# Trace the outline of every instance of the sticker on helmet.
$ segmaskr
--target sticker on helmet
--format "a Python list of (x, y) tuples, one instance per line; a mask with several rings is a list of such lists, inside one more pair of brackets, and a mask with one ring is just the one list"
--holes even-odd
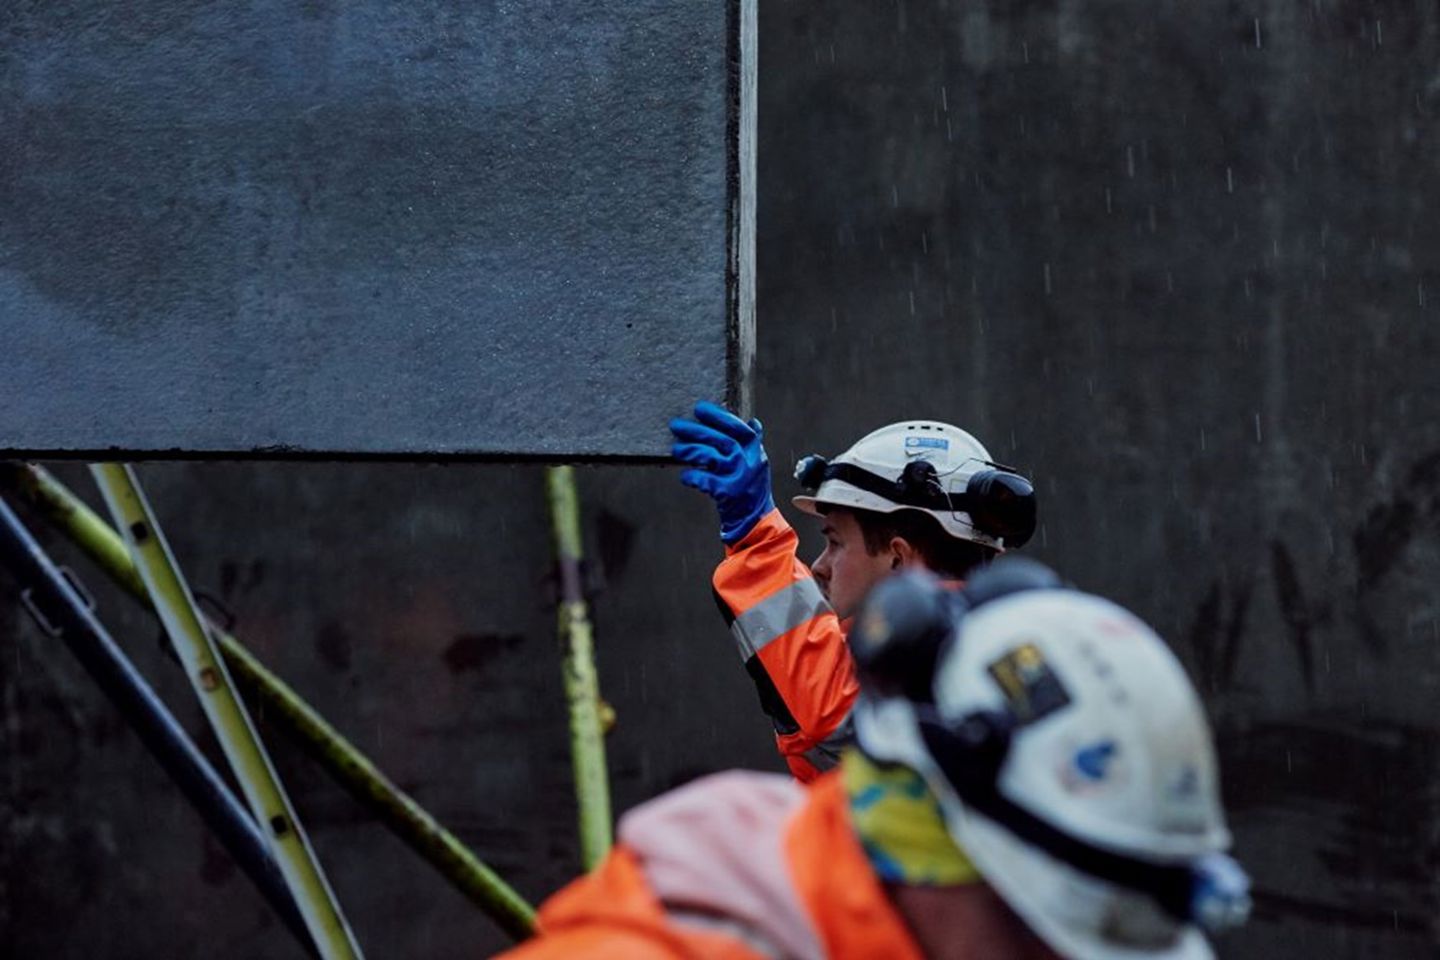
[(1123, 786), (1128, 780), (1128, 774), (1120, 746), (1116, 740), (1109, 737), (1086, 742), (1078, 746), (1072, 741), (1065, 745), (1062, 753), (1063, 759), (1058, 768), (1059, 785), (1070, 794), (1089, 795)]
[(934, 452), (944, 452), (948, 451), (950, 443), (947, 438), (922, 436), (906, 436), (905, 441), (906, 456), (926, 456)]
[(1048, 665), (1037, 646), (1027, 643), (1013, 649), (989, 665), (988, 670), (1001, 689), (1016, 720), (1022, 724), (1034, 722), (1069, 704), (1070, 699), (1064, 687)]
[(1104, 780), (1112, 761), (1119, 749), (1114, 740), (1104, 740), (1088, 745), (1075, 752), (1073, 759), (1073, 766), (1076, 773), (1084, 779), (1096, 782)]

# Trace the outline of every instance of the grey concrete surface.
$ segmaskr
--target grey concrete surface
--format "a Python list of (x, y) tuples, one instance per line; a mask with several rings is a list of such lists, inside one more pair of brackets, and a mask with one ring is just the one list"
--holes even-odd
[(1218, 732), (1238, 851), (1258, 880), (1256, 921), (1221, 947), (1224, 957), (1434, 957), (1440, 944), (1440, 772), (1435, 763), (1440, 655), (1440, 389), (1435, 360), (1440, 344), (1440, 220), (1437, 209), (1440, 18), (1434, 10), (1346, 3), (1214, 5), (1054, 3), (1011, 5), (882, 3), (823, 18), (794, 5), (773, 12), (762, 46), (761, 377), (758, 407), (779, 443), (835, 451), (860, 429), (921, 410), (972, 427), (997, 456), (1034, 472), (1042, 498), (1042, 529), (1031, 549), (1083, 585), (1130, 604), (1174, 642), (1205, 694)]
[(210, 3), (152, 0), (126, 5), (71, 0), (7, 6), (0, 14), (0, 127), (7, 145), (0, 160), (0, 382), (23, 399), (0, 426), (0, 450), (313, 454), (661, 456), (666, 441), (653, 425), (683, 410), (694, 391), (743, 398), (753, 281), (753, 177), (741, 171), (740, 137), (753, 135), (753, 103), (741, 97), (741, 64), (753, 65), (753, 48), (740, 48), (740, 1), (702, 5), (667, 0), (615, 3)]
[[(996, 5), (883, 1), (825, 6), (773, 2), (762, 8), (757, 400), (783, 496), (794, 456), (835, 451), (887, 420), (917, 414), (959, 422), (1038, 480), (1044, 526), (1027, 552), (1136, 610), (1170, 639), (1201, 688), (1216, 726), (1238, 854), (1258, 881), (1256, 918), (1219, 948), (1221, 958), (1432, 958), (1440, 941), (1440, 804), (1435, 701), (1440, 681), (1440, 427), (1437, 199), (1440, 17), (1399, 5), (1261, 3), (1249, 9), (1158, 3)], [(548, 566), (540, 470), (497, 466), (156, 464), (143, 471), (183, 564), (240, 616), (237, 631), (532, 897), (551, 889), (577, 869), (557, 657), (541, 586)], [(133, 954), (194, 955), (211, 925), (223, 934), (213, 957), (285, 956), (285, 938), (73, 666), (25, 625), (0, 576), (1, 931), (22, 956), (86, 956), (119, 941)], [(707, 576), (719, 552), (711, 508), (660, 467), (582, 469), (588, 532), (606, 573), (596, 605), (602, 686), (621, 717), (609, 750), (621, 810), (692, 772), (741, 765), (777, 769), (764, 722), (710, 601)], [(281, 762), (363, 941), (375, 956), (479, 956), (502, 943), (497, 933), (281, 743)], [(106, 593), (101, 609), (176, 705), (189, 693), (154, 647), (155, 626)]]

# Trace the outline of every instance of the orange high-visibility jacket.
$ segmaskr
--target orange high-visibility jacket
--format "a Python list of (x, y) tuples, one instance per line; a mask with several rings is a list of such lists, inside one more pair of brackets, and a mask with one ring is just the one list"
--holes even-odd
[(776, 508), (762, 518), (747, 536), (729, 547), (713, 578), (714, 593), (776, 733), (778, 748), (796, 778), (807, 783), (836, 764), (842, 747), (853, 738), (851, 713), (859, 688), (843, 625), (822, 595), (809, 567), (797, 558), (798, 536)]
[(732, 772), (705, 778), (633, 810), (621, 821), (617, 845), (597, 869), (556, 893), (539, 910), (539, 936), (504, 955), (505, 960), (821, 960), (921, 960), (921, 951), (876, 877), (849, 822), (847, 801), (838, 774), (828, 774), (807, 788), (779, 775)]

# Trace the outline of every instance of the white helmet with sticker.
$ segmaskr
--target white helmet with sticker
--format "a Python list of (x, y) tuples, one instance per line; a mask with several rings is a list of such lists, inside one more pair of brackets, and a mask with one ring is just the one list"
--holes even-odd
[(916, 420), (894, 423), (871, 432), (832, 461), (813, 455), (800, 460), (794, 475), (809, 492), (791, 500), (802, 511), (817, 515), (828, 505), (885, 513), (912, 508), (933, 515), (950, 536), (997, 549), (1022, 545), (1035, 527), (1035, 494), (1027, 479), (993, 462), (987, 449), (971, 434), (945, 422)]
[[(855, 717), (860, 748), (877, 760), (901, 763), (920, 771), (941, 803), (950, 833), (991, 885), (1032, 930), (1064, 957), (1091, 960), (1208, 958), (1212, 955), (1203, 933), (1241, 923), (1249, 909), (1248, 882), (1237, 864), (1223, 854), (1231, 841), (1221, 806), (1215, 753), (1200, 701), (1175, 657), (1151, 629), (1115, 603), (1070, 589), (1007, 587), (986, 599), (987, 582), (1015, 574), (1014, 561), (1001, 561), (971, 581), (976, 594), (936, 604), (934, 586), (913, 575), (886, 581), (867, 601), (853, 632), (865, 691)], [(944, 634), (933, 674), (933, 705), (884, 692), (889, 686), (864, 665), (888, 663), (879, 652), (908, 631), (912, 637), (936, 636), (933, 626), (918, 625), (913, 611), (929, 609), (958, 622)], [(903, 648), (887, 665), (925, 662)]]

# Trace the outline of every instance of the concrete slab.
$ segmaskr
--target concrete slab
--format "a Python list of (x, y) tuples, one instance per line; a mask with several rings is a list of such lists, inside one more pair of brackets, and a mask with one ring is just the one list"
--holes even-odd
[(666, 453), (665, 420), (703, 395), (745, 406), (753, 338), (754, 0), (701, 5), (667, 0), (442, 4), (252, 2), (217, 6), (188, 0), (144, 0), (121, 9), (95, 0), (66, 0), (8, 10), (0, 114), (8, 145), (0, 162), (0, 379), (10, 400), (0, 433), (0, 451), (31, 454), (474, 457), (655, 457)]

